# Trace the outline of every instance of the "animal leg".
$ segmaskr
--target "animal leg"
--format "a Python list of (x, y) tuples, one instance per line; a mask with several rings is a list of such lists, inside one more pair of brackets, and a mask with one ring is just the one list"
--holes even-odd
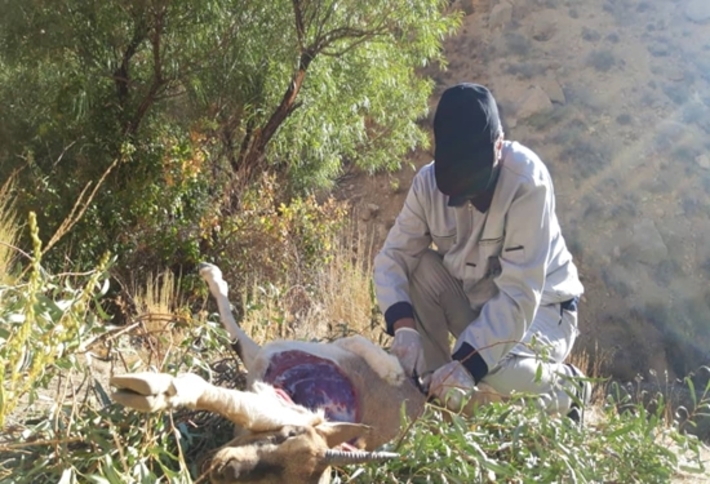
[(143, 372), (139, 373), (113, 376), (110, 380), (110, 384), (118, 389), (110, 396), (118, 403), (141, 412), (155, 412), (183, 407), (216, 413), (245, 428), (256, 432), (273, 430), (288, 425), (318, 425), (324, 421), (323, 412), (312, 412), (303, 407), (284, 400), (279, 396), (274, 388), (263, 383), (256, 383), (254, 392), (246, 392), (214, 386), (195, 374), (184, 374), (173, 376), (168, 374)]
[(394, 385), (399, 385), (404, 381), (405, 375), (400, 363), (395, 356), (389, 354), (366, 338), (359, 335), (339, 339), (333, 342), (333, 344), (362, 357), (373, 370), (383, 379), (388, 383)]
[(223, 279), (221, 270), (215, 265), (207, 263), (201, 263), (199, 266), (199, 272), (201, 276), (207, 283), (211, 293), (217, 303), (222, 324), (234, 342), (233, 346), (238, 355), (248, 370), (252, 371), (260, 346), (249, 337), (239, 326), (233, 316), (231, 310), (231, 305), (228, 299), (228, 285)]

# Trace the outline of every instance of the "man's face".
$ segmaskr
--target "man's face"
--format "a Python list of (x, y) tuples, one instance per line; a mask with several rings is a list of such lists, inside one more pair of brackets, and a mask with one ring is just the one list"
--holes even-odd
[(493, 188), (496, 177), (497, 169), (502, 155), (503, 139), (502, 133), (495, 143), (493, 154), (493, 160), (492, 164), (485, 168), (469, 175), (461, 181), (467, 186), (462, 188), (461, 193), (455, 196), (451, 196), (449, 206), (459, 207), (485, 194)]

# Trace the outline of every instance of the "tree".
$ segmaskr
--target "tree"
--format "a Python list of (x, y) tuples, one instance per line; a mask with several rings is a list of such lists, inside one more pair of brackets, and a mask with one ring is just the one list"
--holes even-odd
[(20, 169), (19, 208), (39, 210), (43, 227), (51, 232), (67, 215), (83, 189), (108, 173), (79, 224), (63, 239), (64, 246), (93, 259), (106, 248), (122, 254), (141, 252), (156, 257), (155, 262), (173, 262), (197, 251), (198, 221), (209, 211), (225, 216), (238, 210), (240, 195), (265, 171), (277, 172), (297, 193), (330, 186), (346, 161), (371, 171), (399, 167), (406, 152), (427, 141), (416, 120), (425, 114), (433, 82), (417, 74), (418, 68), (441, 59), (441, 40), (455, 28), (459, 18), (443, 13), (448, 2), (437, 0), (202, 0), (51, 0), (3, 0), (0, 21), (0, 102), (5, 107), (0, 113), (0, 177)]

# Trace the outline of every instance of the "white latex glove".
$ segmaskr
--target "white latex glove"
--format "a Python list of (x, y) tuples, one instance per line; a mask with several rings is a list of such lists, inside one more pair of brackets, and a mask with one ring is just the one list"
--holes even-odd
[(422, 347), (421, 335), (414, 329), (405, 327), (396, 330), (393, 343), (390, 349), (390, 353), (397, 357), (404, 371), (407, 376), (412, 376), (416, 369), (417, 375), (421, 375), (424, 369), (425, 364)]
[(459, 361), (451, 361), (434, 372), (429, 383), (429, 392), (436, 397), (444, 405), (449, 409), (453, 411), (460, 411), (464, 402), (464, 397), (472, 391), (475, 387), (475, 381), (471, 375)]

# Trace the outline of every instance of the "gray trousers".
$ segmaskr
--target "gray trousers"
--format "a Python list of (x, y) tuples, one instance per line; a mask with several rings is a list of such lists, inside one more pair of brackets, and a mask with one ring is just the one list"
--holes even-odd
[[(567, 413), (573, 401), (569, 394), (575, 395), (575, 387), (569, 377), (580, 375), (570, 365), (562, 363), (570, 353), (577, 334), (577, 312), (562, 310), (559, 303), (540, 307), (523, 341), (529, 341), (534, 333), (536, 340), (536, 351), (521, 341), (495, 368), (489, 368), (489, 372), (481, 381), (503, 396), (510, 396), (513, 392), (536, 396), (536, 400), (542, 408), (551, 413)], [(478, 315), (479, 311), (472, 308), (460, 282), (453, 277), (443, 265), (441, 256), (433, 251), (426, 251), (410, 279), (410, 295), (414, 309), (417, 329), (422, 336), (427, 371), (433, 371), (451, 360), (450, 334), (456, 338)], [(542, 370), (540, 379), (535, 381), (540, 365)], [(544, 359), (539, 350), (544, 345)]]

